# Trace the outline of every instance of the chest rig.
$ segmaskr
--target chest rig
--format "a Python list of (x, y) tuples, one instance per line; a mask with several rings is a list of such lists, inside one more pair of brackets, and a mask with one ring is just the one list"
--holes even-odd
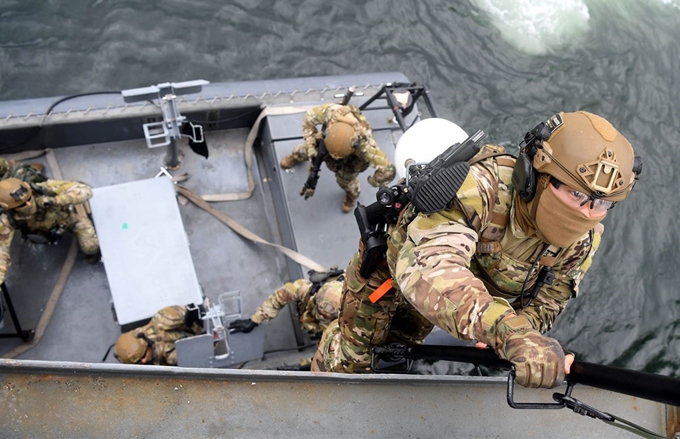
[[(531, 303), (544, 285), (551, 285), (555, 278), (552, 269), (562, 249), (548, 244), (535, 249), (529, 258), (529, 262), (519, 261), (504, 253), (504, 243), (512, 239), (512, 232), (510, 228), (510, 222), (514, 193), (512, 189), (512, 174), (516, 161), (515, 157), (505, 153), (503, 148), (489, 146), (470, 161), (470, 164), (480, 164), (493, 176), (491, 180), (496, 198), (492, 204), (494, 206), (489, 223), (482, 229), (480, 220), (475, 211), (456, 199), (457, 205), (465, 215), (469, 226), (478, 232), (479, 238), (473, 258), (474, 263), (470, 268), (484, 283), (486, 287), (493, 295), (505, 298), (516, 308), (523, 308)], [(516, 277), (518, 272), (527, 271), (522, 280)], [(515, 278), (510, 277), (510, 273), (514, 274)], [(532, 279), (535, 271), (537, 275)]]

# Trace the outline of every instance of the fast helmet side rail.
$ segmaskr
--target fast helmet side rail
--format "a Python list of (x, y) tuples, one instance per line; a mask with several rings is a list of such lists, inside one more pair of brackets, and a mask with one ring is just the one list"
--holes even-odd
[[(629, 143), (611, 124), (602, 117), (582, 111), (571, 113), (558, 113), (528, 132), (520, 145), (520, 152), (513, 173), (512, 181), (521, 199), (527, 202), (531, 201), (536, 193), (537, 173), (546, 173), (567, 185), (576, 186), (585, 191), (592, 201), (596, 199), (609, 199), (615, 202), (625, 199), (637, 181), (642, 170), (642, 160), (640, 156), (635, 156)], [(609, 174), (606, 187), (597, 183), (598, 177)], [(579, 156), (583, 156), (572, 169), (564, 163), (575, 160)], [(589, 154), (593, 160), (587, 163), (582, 163)], [(619, 152), (621, 161), (617, 160), (615, 149)], [(572, 149), (574, 143), (580, 146), (579, 150)], [(630, 169), (626, 169), (626, 164), (630, 164)], [(556, 145), (560, 151), (553, 150)], [(573, 142), (570, 136), (574, 136)]]
[(532, 200), (536, 191), (536, 174), (532, 162), (537, 150), (542, 147), (542, 142), (548, 139), (551, 133), (545, 122), (541, 122), (533, 129), (527, 132), (523, 140), (520, 144), (519, 154), (514, 169), (512, 177), (512, 182), (521, 199), (528, 202)]

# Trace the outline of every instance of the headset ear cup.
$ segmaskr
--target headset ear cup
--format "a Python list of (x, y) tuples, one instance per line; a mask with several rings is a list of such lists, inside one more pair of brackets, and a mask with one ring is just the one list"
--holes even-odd
[(526, 154), (520, 154), (516, 161), (513, 173), (512, 180), (515, 189), (522, 200), (528, 202), (532, 200), (536, 191), (536, 173), (532, 165), (532, 159)]

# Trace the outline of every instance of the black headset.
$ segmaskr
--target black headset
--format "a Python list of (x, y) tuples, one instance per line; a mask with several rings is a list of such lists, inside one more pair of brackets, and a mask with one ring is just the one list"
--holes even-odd
[(542, 122), (526, 134), (523, 141), (520, 144), (520, 151), (513, 171), (512, 182), (521, 199), (527, 202), (531, 201), (535, 195), (536, 189), (536, 181), (537, 179), (535, 170), (532, 165), (533, 159), (538, 149), (542, 147), (542, 142), (548, 139), (552, 132), (548, 125), (544, 122)]

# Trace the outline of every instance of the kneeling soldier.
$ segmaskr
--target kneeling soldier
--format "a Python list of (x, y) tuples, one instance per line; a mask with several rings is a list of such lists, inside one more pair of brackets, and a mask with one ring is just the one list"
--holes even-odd
[(80, 182), (53, 180), (30, 184), (14, 177), (0, 181), (0, 283), (4, 282), (7, 269), (10, 264), (10, 247), (15, 230), (20, 230), (24, 238), (37, 242), (54, 244), (59, 240), (65, 230), (70, 230), (75, 234), (88, 263), (97, 263), (101, 256), (98, 239), (92, 221), (86, 216), (80, 216), (76, 211), (75, 206), (84, 203), (92, 197), (92, 189), (87, 185)]

